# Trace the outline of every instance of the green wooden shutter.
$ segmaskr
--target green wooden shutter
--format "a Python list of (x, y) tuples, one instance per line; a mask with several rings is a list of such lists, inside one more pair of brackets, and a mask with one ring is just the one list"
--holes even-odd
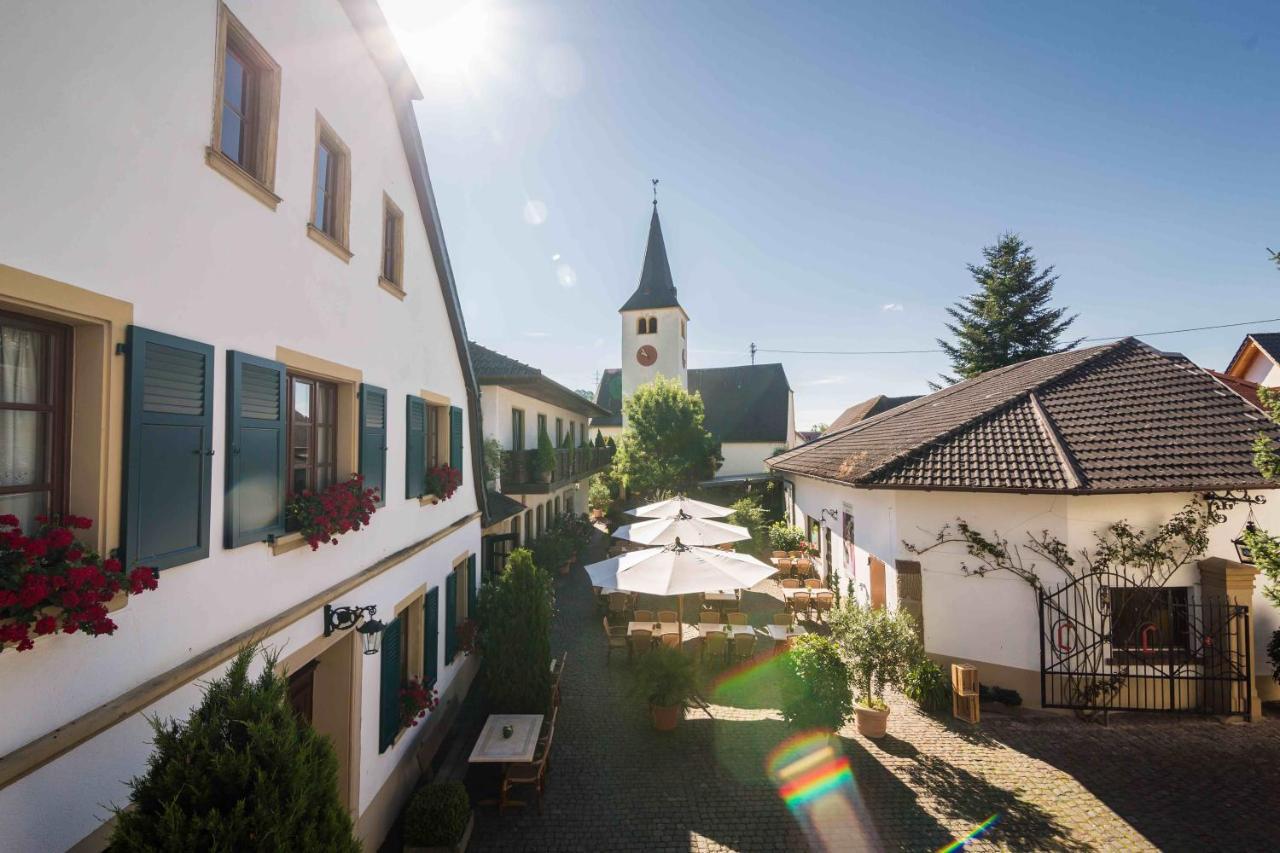
[(400, 655), (402, 619), (398, 618), (389, 623), (382, 631), (380, 671), (379, 736), (379, 753), (384, 752), (393, 742), (400, 729), (399, 699), (400, 683)]
[(463, 470), (463, 415), (461, 407), (450, 406), (450, 465), (462, 474)]
[(457, 572), (453, 571), (446, 577), (445, 602), (445, 663), (450, 664), (456, 656), (458, 646), (456, 626), (457, 618)]
[(407, 395), (406, 417), (407, 421), (406, 436), (406, 481), (405, 486), (406, 498), (419, 498), (425, 493), (426, 404), (421, 397)]
[(286, 433), (286, 368), (284, 364), (235, 351), (228, 351), (227, 415), (227, 441), (224, 522), (224, 547), (233, 548), (283, 535), (285, 531), (285, 500), (287, 484)]
[(359, 473), (364, 477), (364, 487), (378, 489), (378, 506), (385, 506), (387, 432), (386, 427), (386, 390), (376, 386), (361, 384), (360, 401)]
[(124, 492), (122, 552), (127, 568), (142, 565), (161, 569), (205, 558), (209, 553), (212, 456), (213, 364), (214, 348), (208, 345), (130, 325), (127, 336), (126, 428), (124, 438)]
[(476, 555), (473, 554), (468, 557), (467, 569), (468, 599), (467, 618), (471, 620), (475, 620), (477, 613), (477, 604), (480, 581), (479, 573), (477, 571), (477, 562)]
[(435, 684), (438, 678), (439, 656), (439, 587), (434, 587), (426, 594), (424, 608), (424, 669), (426, 682), (429, 686)]

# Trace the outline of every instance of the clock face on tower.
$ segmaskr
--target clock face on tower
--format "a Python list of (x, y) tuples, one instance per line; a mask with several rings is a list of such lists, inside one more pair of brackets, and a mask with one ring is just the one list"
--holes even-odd
[(636, 357), (640, 365), (647, 367), (653, 365), (657, 358), (657, 350), (651, 345), (646, 344), (637, 350)]

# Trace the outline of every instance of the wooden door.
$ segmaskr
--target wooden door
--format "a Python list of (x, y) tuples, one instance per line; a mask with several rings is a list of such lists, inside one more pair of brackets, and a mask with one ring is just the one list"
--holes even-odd
[(288, 702), (300, 719), (304, 720), (308, 725), (312, 724), (313, 716), (314, 674), (319, 661), (312, 660), (293, 673), (289, 674), (288, 687)]
[(870, 598), (872, 607), (883, 608), (886, 603), (886, 585), (885, 564), (879, 559), (873, 556), (869, 558), (870, 576)]

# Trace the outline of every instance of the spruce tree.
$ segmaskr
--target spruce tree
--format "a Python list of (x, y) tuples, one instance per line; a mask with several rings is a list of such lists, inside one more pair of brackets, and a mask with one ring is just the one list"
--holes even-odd
[[(967, 266), (979, 289), (947, 309), (954, 321), (946, 324), (955, 342), (939, 339), (938, 343), (951, 360), (954, 376), (942, 374), (941, 378), (948, 384), (994, 369), (1075, 346), (1079, 339), (1063, 344), (1059, 338), (1077, 317), (1066, 315), (1067, 308), (1049, 308), (1057, 278), (1051, 265), (1039, 271), (1031, 248), (1016, 234), (1005, 233), (994, 246), (983, 248), (984, 264)], [(942, 385), (930, 383), (935, 390)]]
[(341, 803), (338, 790), (338, 762), (331, 742), (297, 717), (287, 702), (287, 681), (275, 672), (275, 657), (264, 653), (265, 669), (252, 680), (248, 671), (258, 649), (250, 646), (239, 653), (224, 676), (208, 684), (203, 701), (186, 722), (152, 720), (156, 747), (144, 775), (131, 780), (133, 809), (117, 809), (111, 851), (359, 851), (350, 816)]

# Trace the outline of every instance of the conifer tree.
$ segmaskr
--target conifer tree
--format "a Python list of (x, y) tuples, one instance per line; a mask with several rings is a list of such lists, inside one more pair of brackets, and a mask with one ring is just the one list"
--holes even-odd
[(275, 656), (264, 653), (265, 670), (254, 679), (248, 673), (258, 649), (252, 646), (241, 650), (224, 676), (208, 684), (203, 701), (186, 722), (152, 720), (155, 748), (144, 775), (131, 780), (133, 809), (116, 809), (116, 824), (109, 848), (113, 851), (167, 850), (180, 851), (359, 851), (350, 816), (341, 803), (338, 790), (338, 761), (330, 741), (298, 718), (287, 702), (287, 680), (275, 672)]
[[(1016, 234), (1008, 233), (1001, 236), (996, 244), (983, 248), (984, 264), (967, 266), (979, 289), (947, 309), (954, 321), (946, 324), (955, 341), (937, 340), (951, 361), (955, 376), (941, 375), (942, 380), (948, 384), (994, 369), (1073, 347), (1079, 339), (1064, 344), (1059, 339), (1075, 319), (1075, 315), (1066, 316), (1067, 308), (1049, 308), (1057, 278), (1051, 265), (1039, 271), (1031, 248)], [(935, 390), (942, 385), (930, 383)]]

